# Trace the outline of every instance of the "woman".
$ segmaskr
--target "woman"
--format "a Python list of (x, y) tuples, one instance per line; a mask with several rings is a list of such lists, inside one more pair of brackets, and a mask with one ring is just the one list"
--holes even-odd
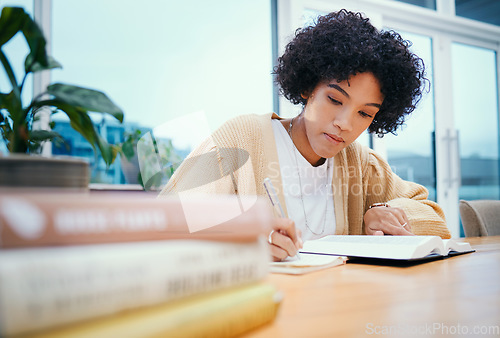
[(441, 208), (434, 202), (427, 200), (428, 193), (425, 188), (415, 183), (404, 181), (394, 174), (385, 160), (371, 150), (354, 142), (364, 130), (382, 135), (396, 130), (413, 110), (420, 99), (425, 82), (423, 61), (408, 50), (408, 44), (396, 32), (379, 32), (361, 14), (342, 10), (319, 18), (316, 25), (297, 30), (295, 37), (287, 46), (275, 69), (276, 79), (284, 96), (293, 103), (303, 105), (303, 112), (291, 119), (282, 119), (274, 114), (241, 116), (227, 122), (193, 152), (176, 172), (161, 194), (191, 191), (199, 192), (266, 195), (262, 181), (268, 176), (276, 189), (287, 218), (277, 219), (274, 232), (269, 235), (270, 250), (276, 261), (295, 255), (302, 245), (302, 241), (332, 234), (405, 235), (436, 235), (446, 238), (450, 237)]

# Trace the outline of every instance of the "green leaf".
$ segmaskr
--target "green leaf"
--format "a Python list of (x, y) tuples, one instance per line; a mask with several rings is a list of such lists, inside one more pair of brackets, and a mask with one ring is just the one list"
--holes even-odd
[(38, 153), (41, 149), (42, 144), (47, 141), (51, 141), (55, 145), (59, 147), (65, 146), (68, 150), (70, 149), (69, 144), (67, 144), (63, 137), (58, 133), (54, 131), (48, 130), (31, 130), (29, 134), (29, 142), (28, 146), (30, 153)]
[(124, 142), (121, 149), (123, 153), (128, 160), (131, 160), (134, 156), (135, 152), (133, 143), (131, 142)]
[[(3, 7), (0, 19), (0, 47), (6, 43), (20, 31), (26, 40), (31, 51), (26, 58), (25, 63), (25, 70), (26, 74), (31, 73), (33, 65), (41, 66), (45, 68), (49, 66), (46, 50), (46, 41), (41, 30), (32, 18), (20, 7)], [(4, 54), (0, 53), (1, 60), (14, 90), (20, 101), (21, 97), (16, 79), (9, 63)]]
[(103, 159), (108, 166), (113, 162), (116, 156), (116, 152), (114, 151), (112, 146), (107, 143), (98, 133), (87, 111), (83, 108), (74, 106), (58, 100), (46, 100), (39, 103), (45, 103), (62, 111), (69, 117), (71, 127), (80, 134), (88, 141), (95, 151), (99, 150)]
[(25, 23), (26, 17), (26, 13), (22, 8), (16, 7), (3, 7), (0, 18), (0, 46), (4, 45), (7, 42), (19, 32), (21, 31)]
[(16, 96), (17, 100), (17, 101), (21, 102), (21, 90), (18, 85), (17, 82), (14, 72), (8, 60), (5, 55), (0, 48), (0, 62), (1, 62), (8, 77), (12, 88)]
[(100, 150), (102, 158), (108, 166), (114, 161), (116, 157), (116, 153), (114, 150), (113, 146), (108, 144), (99, 134), (98, 136), (98, 146)]
[(48, 130), (31, 130), (30, 133), (30, 140), (34, 142), (41, 142), (55, 139), (56, 138), (62, 138), (62, 136), (58, 133), (54, 131)]
[(38, 72), (38, 71), (54, 69), (58, 68), (62, 68), (62, 65), (52, 57), (51, 56), (47, 56), (47, 65), (45, 66), (40, 63), (36, 61), (35, 62), (31, 67), (31, 72)]
[(8, 109), (9, 104), (8, 103), (8, 94), (0, 93), (0, 109)]
[(123, 111), (117, 106), (102, 92), (86, 88), (65, 84), (57, 83), (48, 86), (48, 93), (54, 96), (56, 99), (66, 103), (66, 104), (81, 108), (88, 111), (110, 114), (118, 120), (118, 121), (123, 122)]
[(9, 113), (10, 117), (14, 120), (16, 120), (21, 117), (19, 116), (22, 112), (22, 109), (21, 104), (17, 99), (14, 93), (14, 91), (12, 91), (8, 94), (0, 94), (0, 109), (6, 109)]
[(46, 50), (46, 41), (41, 30), (34, 20), (26, 14), (26, 18), (25, 23), (23, 27), (22, 32), (30, 48), (30, 52), (26, 58), (25, 63), (25, 72), (29, 73), (33, 71), (32, 68), (35, 64), (39, 64), (44, 67), (48, 67), (48, 58)]
[(41, 30), (34, 20), (20, 7), (3, 7), (0, 19), (0, 46), (7, 42), (19, 32), (22, 32), (30, 48), (30, 52), (26, 58), (25, 63), (25, 69), (26, 73), (32, 72), (32, 66), (36, 64), (40, 65), (44, 67), (48, 67), (48, 60), (46, 50), (46, 41)]
[(58, 103), (54, 105), (62, 111), (69, 117), (70, 121), (70, 126), (78, 132), (92, 145), (94, 149), (97, 142), (97, 133), (95, 129), (94, 125), (87, 112), (80, 108), (71, 106), (64, 103)]

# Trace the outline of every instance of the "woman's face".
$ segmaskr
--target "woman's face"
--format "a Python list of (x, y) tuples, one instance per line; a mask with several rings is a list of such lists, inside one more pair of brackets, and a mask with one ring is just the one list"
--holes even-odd
[(305, 147), (303, 154), (310, 163), (315, 164), (322, 158), (331, 158), (358, 138), (361, 133), (368, 128), (383, 103), (384, 98), (382, 94), (379, 82), (372, 73), (361, 73), (350, 77), (347, 81), (338, 82), (334, 80), (319, 83), (310, 94), (306, 96), (307, 102), (302, 115), (303, 121), (301, 131), (304, 131), (310, 147)]

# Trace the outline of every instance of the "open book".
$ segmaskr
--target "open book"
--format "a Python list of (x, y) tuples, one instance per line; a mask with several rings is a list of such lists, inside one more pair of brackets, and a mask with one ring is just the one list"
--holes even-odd
[(356, 236), (350, 235), (346, 236), (334, 235), (330, 235), (317, 240), (305, 241), (303, 248), (300, 252), (303, 253), (327, 255), (335, 255), (355, 257), (409, 261), (441, 257), (470, 252), (474, 252), (469, 243), (456, 241), (452, 239), (444, 240), (437, 236)]

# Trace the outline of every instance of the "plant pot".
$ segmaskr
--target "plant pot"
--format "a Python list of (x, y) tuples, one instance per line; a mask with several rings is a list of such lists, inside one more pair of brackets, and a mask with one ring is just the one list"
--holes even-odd
[(137, 153), (131, 158), (130, 162), (125, 156), (120, 155), (120, 162), (121, 168), (127, 184), (139, 184), (138, 177), (140, 169), (138, 159)]
[(88, 190), (89, 178), (89, 163), (84, 159), (74, 157), (64, 156), (44, 157), (36, 155), (18, 154), (9, 154), (8, 156), (0, 157), (0, 186), (5, 187), (42, 188), (72, 188), (78, 190)]

